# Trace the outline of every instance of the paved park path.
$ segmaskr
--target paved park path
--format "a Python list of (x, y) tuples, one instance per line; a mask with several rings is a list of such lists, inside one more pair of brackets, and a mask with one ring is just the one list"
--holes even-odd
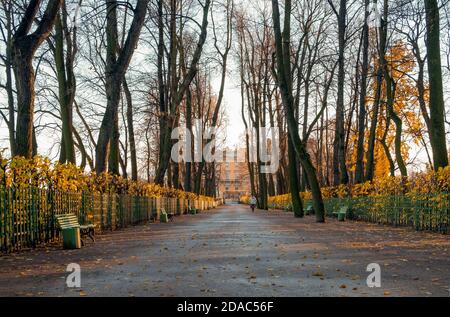
[[(90, 243), (81, 250), (63, 251), (60, 244), (0, 257), (0, 296), (357, 296), (450, 296), (450, 239), (448, 235), (415, 232), (409, 229), (351, 222), (339, 223), (331, 219), (325, 224), (315, 224), (313, 216), (295, 220), (291, 214), (279, 212), (250, 212), (248, 207), (235, 205), (193, 216), (189, 215), (177, 217), (173, 223), (142, 225), (98, 236), (95, 244)], [(81, 267), (82, 289), (70, 289), (65, 286), (66, 268), (69, 263), (78, 263)], [(367, 273), (366, 268), (369, 263), (378, 263), (381, 267), (381, 289), (368, 288), (366, 284)]]

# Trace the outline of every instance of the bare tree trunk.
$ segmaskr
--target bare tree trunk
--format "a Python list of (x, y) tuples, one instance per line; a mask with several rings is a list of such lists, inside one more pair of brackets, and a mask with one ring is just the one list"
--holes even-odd
[[(55, 44), (52, 48), (54, 53), (56, 70), (59, 90), (59, 100), (61, 112), (62, 128), (62, 136), (60, 162), (64, 163), (68, 162), (76, 164), (75, 149), (73, 135), (73, 102), (75, 94), (76, 85), (75, 84), (75, 77), (73, 73), (73, 60), (75, 51), (73, 51), (73, 45), (71, 37), (67, 29), (67, 13), (65, 3), (63, 0), (63, 5), (61, 9), (61, 14), (58, 13), (55, 24)], [(64, 42), (67, 42), (66, 52), (67, 56), (64, 55)], [(74, 27), (74, 32), (77, 30)]]
[(245, 91), (244, 87), (245, 83), (244, 78), (244, 71), (242, 61), (242, 55), (243, 51), (242, 46), (242, 42), (241, 44), (242, 39), (239, 39), (239, 44), (241, 56), (240, 63), (240, 68), (241, 90), (241, 116), (245, 127), (246, 133), (245, 137), (246, 145), (247, 152), (246, 150), (246, 158), (249, 174), (250, 179), (251, 195), (254, 196), (256, 195), (256, 189), (254, 183), (254, 172), (252, 164), (250, 161), (250, 147), (249, 136), (248, 131), (249, 133), (249, 129), (245, 115)]
[(137, 4), (134, 10), (134, 16), (124, 46), (118, 55), (117, 15), (116, 10), (117, 4), (117, 0), (105, 0), (107, 7), (107, 43), (106, 82), (105, 86), (107, 98), (107, 105), (100, 129), (96, 149), (96, 173), (100, 174), (106, 171), (108, 155), (108, 147), (112, 142), (116, 143), (109, 149), (114, 153), (110, 154), (113, 159), (111, 163), (115, 165), (108, 168), (118, 174), (119, 167), (119, 148), (117, 143), (118, 131), (115, 131), (116, 118), (118, 118), (118, 108), (120, 100), (120, 93), (123, 79), (132, 57), (134, 51), (139, 40), (139, 36), (144, 22), (149, 0), (138, 0)]
[[(189, 133), (192, 135), (192, 95), (190, 90), (188, 89), (186, 93), (186, 115), (185, 113), (186, 121), (186, 127)], [(187, 192), (192, 192), (192, 163), (189, 159), (185, 164), (184, 190)], [(190, 151), (188, 157), (192, 157), (193, 149), (193, 141), (186, 145), (186, 151)]]
[(288, 166), (289, 172), (289, 181), (291, 197), (293, 211), (295, 216), (300, 218), (304, 216), (304, 212), (303, 205), (300, 195), (300, 190), (299, 185), (297, 165), (295, 148), (290, 135), (288, 135), (288, 152), (289, 162)]
[[(181, 81), (181, 84), (177, 90), (175, 95), (171, 97), (169, 113), (171, 114), (175, 113), (185, 94), (197, 72), (197, 65), (200, 59), (205, 41), (207, 36), (208, 16), (211, 0), (206, 0), (203, 9), (203, 18), (201, 28), (201, 32), (197, 44), (188, 72)], [(171, 142), (170, 137), (171, 129), (173, 126), (173, 120), (170, 120), (170, 116), (168, 115), (166, 127), (164, 130), (159, 133), (163, 133), (160, 146), (160, 157), (158, 167), (156, 173), (155, 182), (158, 184), (163, 184), (165, 175), (170, 162)]]
[(87, 152), (82, 139), (76, 129), (74, 129), (73, 132), (77, 143), (74, 145), (77, 147), (81, 154), (81, 160), (80, 167), (83, 171), (87, 163), (88, 165), (89, 163), (89, 168), (92, 170), (96, 169), (95, 168), (92, 158)]
[(123, 85), (127, 106), (126, 115), (129, 138), (130, 150), (131, 163), (132, 181), (138, 181), (137, 160), (136, 146), (135, 137), (134, 127), (133, 112), (133, 106), (131, 93), (129, 89), (128, 84), (125, 77), (123, 81)]
[(386, 128), (383, 136), (380, 142), (383, 147), (384, 151), (389, 163), (390, 174), (391, 178), (395, 176), (395, 166), (394, 161), (390, 152), (389, 146), (387, 143), (387, 136), (388, 136), (391, 119), (389, 115), (387, 115), (386, 124)]
[(32, 155), (33, 157), (37, 155), (38, 153), (38, 148), (36, 132), (36, 128), (37, 127), (33, 126), (32, 135)]
[[(164, 75), (164, 54), (165, 48), (164, 37), (163, 0), (158, 0), (158, 55), (157, 59), (158, 75), (159, 108), (159, 150), (159, 160), (161, 161), (164, 156), (162, 152), (166, 146), (164, 146), (166, 135), (166, 129), (168, 108), (167, 101), (166, 97), (167, 93), (166, 83)], [(158, 181), (160, 185), (164, 181), (162, 180)]]
[[(232, 20), (234, 7), (233, 4), (233, 0), (227, 0), (226, 7), (225, 5), (227, 22), (226, 41), (225, 47), (223, 53), (219, 46), (218, 41), (215, 25), (213, 17), (212, 19), (214, 40), (214, 45), (216, 52), (220, 55), (221, 59), (221, 82), (218, 96), (211, 122), (211, 127), (216, 127), (224, 95), (224, 91), (225, 87), (227, 70), (228, 60), (228, 56), (231, 49), (232, 43)], [(215, 142), (214, 141), (216, 137), (213, 133), (206, 142), (207, 143)], [(206, 163), (202, 160), (199, 165), (199, 169), (200, 173), (202, 172), (205, 164)], [(215, 146), (212, 150), (213, 156), (215, 152)]]
[(313, 196), (314, 210), (315, 208), (317, 222), (325, 222), (325, 210), (320, 187), (317, 178), (316, 171), (311, 161), (311, 159), (299, 136), (298, 126), (294, 114), (294, 101), (292, 93), (292, 84), (290, 60), (290, 24), (291, 4), (290, 0), (285, 0), (285, 8), (284, 29), (283, 34), (281, 33), (279, 8), (278, 4), (278, 0), (272, 0), (272, 11), (275, 36), (277, 68), (277, 82), (282, 94), (282, 98), (287, 118), (289, 132), (297, 154), (307, 174)]
[(356, 165), (355, 178), (356, 183), (364, 183), (364, 159), (365, 133), (366, 127), (365, 123), (367, 111), (366, 110), (367, 81), (369, 64), (369, 30), (368, 19), (370, 15), (369, 10), (370, 0), (365, 0), (365, 20), (363, 30), (363, 57), (361, 73), (360, 94), (359, 99), (358, 130), (357, 153)]
[(39, 23), (36, 30), (32, 33), (28, 34), (34, 21), (41, 2), (40, 0), (31, 0), (28, 5), (22, 20), (15, 33), (12, 40), (12, 63), (14, 71), (17, 93), (17, 100), (18, 108), (16, 134), (16, 154), (27, 158), (31, 158), (33, 154), (33, 130), (35, 87), (35, 76), (32, 63), (34, 55), (36, 51), (43, 41), (47, 39), (52, 29), (59, 9), (61, 5), (61, 0), (49, 0), (43, 17)]
[(13, 82), (12, 78), (13, 74), (12, 64), (13, 60), (12, 55), (12, 38), (13, 34), (12, 23), (12, 10), (13, 6), (12, 2), (6, 1), (2, 1), (3, 8), (5, 12), (6, 17), (5, 26), (7, 34), (6, 35), (6, 55), (4, 60), (5, 64), (6, 80), (6, 87), (8, 102), (8, 118), (4, 117), (8, 127), (10, 148), (11, 157), (14, 157), (16, 152), (15, 147), (16, 143), (15, 134), (15, 104), (13, 88)]
[[(347, 184), (349, 180), (346, 164), (345, 147), (344, 106), (344, 95), (345, 73), (345, 41), (346, 29), (347, 7), (347, 0), (340, 0), (339, 12), (337, 13), (339, 34), (338, 38), (339, 46), (338, 75), (338, 92), (336, 110), (336, 128), (334, 144), (333, 158), (334, 180), (334, 185)], [(333, 3), (329, 0), (330, 4)]]
[(147, 182), (151, 183), (151, 146), (149, 133), (150, 127), (150, 125), (148, 125), (145, 130), (145, 137), (147, 150), (146, 151), (146, 166)]
[(263, 164), (260, 157), (261, 149), (262, 142), (265, 142), (265, 138), (260, 135), (260, 127), (261, 121), (260, 116), (261, 106), (259, 98), (255, 98), (255, 120), (256, 126), (255, 124), (256, 136), (257, 165), (258, 177), (258, 189), (259, 187), (258, 194), (258, 208), (264, 210), (268, 210), (267, 187), (267, 182), (266, 175), (261, 172), (261, 167)]
[(376, 92), (375, 93), (375, 99), (373, 105), (373, 110), (370, 129), (368, 143), (368, 149), (366, 155), (366, 160), (365, 181), (372, 181), (374, 177), (374, 169), (375, 165), (374, 158), (376, 138), (376, 133), (378, 122), (378, 117), (380, 105), (382, 84), (383, 78), (383, 72), (380, 66), (377, 72)]
[(429, 106), (430, 108), (430, 142), (432, 147), (434, 166), (435, 170), (445, 167), (449, 165), (446, 140), (445, 121), (445, 107), (443, 93), (442, 71), (441, 62), (440, 37), (440, 17), (438, 4), (437, 0), (424, 0), (426, 12), (427, 38), (426, 42), (428, 57), (428, 63), (430, 98)]
[(398, 167), (401, 173), (402, 177), (407, 177), (407, 170), (406, 165), (402, 156), (401, 145), (402, 147), (402, 140), (401, 138), (403, 129), (402, 128), (402, 120), (394, 110), (395, 90), (395, 84), (392, 78), (389, 70), (389, 66), (386, 60), (385, 53), (386, 55), (387, 37), (387, 28), (388, 8), (388, 0), (384, 0), (384, 16), (381, 20), (380, 35), (380, 57), (381, 67), (383, 68), (385, 84), (386, 94), (386, 101), (388, 113), (390, 117), (394, 123), (396, 127), (395, 140), (395, 155)]
[[(119, 113), (120, 112), (116, 111), (112, 124), (113, 124), (113, 128), (112, 134), (110, 138), (109, 145), (109, 154), (108, 173), (115, 175), (120, 175), (119, 167), (120, 163), (120, 142), (119, 119)], [(119, 91), (120, 93), (120, 86)]]

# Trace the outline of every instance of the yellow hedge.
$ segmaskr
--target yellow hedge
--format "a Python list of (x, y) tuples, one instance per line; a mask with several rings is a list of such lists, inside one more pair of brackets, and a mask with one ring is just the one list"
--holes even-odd
[[(412, 197), (416, 195), (440, 193), (445, 192), (450, 192), (450, 167), (442, 168), (437, 172), (432, 171), (415, 174), (406, 179), (399, 177), (387, 177), (375, 179), (374, 181), (351, 186), (344, 185), (333, 187), (325, 187), (321, 189), (322, 193), (324, 199), (331, 198), (360, 197), (373, 197), (380, 196), (403, 195)], [(290, 194), (269, 197), (269, 205), (275, 208), (283, 208), (290, 204), (291, 200)], [(313, 199), (310, 192), (301, 193), (302, 199), (307, 200)], [(249, 197), (244, 196), (240, 198), (242, 203), (248, 203)]]
[(86, 173), (75, 165), (69, 164), (51, 163), (49, 159), (37, 156), (30, 160), (20, 157), (15, 157), (11, 159), (0, 159), (0, 186), (13, 187), (20, 188), (33, 187), (71, 192), (77, 192), (86, 191), (102, 193), (109, 192), (115, 192), (121, 194), (127, 194), (135, 196), (158, 197), (165, 197), (185, 199), (199, 199), (213, 201), (214, 198), (198, 195), (181, 191), (176, 189), (163, 187), (156, 184), (144, 182), (140, 181), (136, 182), (106, 173), (98, 175), (94, 172)]

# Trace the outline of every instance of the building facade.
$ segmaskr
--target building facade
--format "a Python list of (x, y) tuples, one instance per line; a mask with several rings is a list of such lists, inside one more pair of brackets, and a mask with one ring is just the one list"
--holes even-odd
[(247, 162), (246, 161), (246, 149), (238, 148), (236, 149), (227, 149), (223, 152), (224, 156), (223, 162), (217, 164), (218, 178), (218, 187), (219, 197), (222, 197), (227, 200), (234, 201), (239, 201), (239, 197), (243, 195), (250, 195), (251, 191), (250, 180)]

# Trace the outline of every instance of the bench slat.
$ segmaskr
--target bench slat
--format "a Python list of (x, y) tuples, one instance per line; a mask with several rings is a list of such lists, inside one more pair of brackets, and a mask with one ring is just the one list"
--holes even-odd
[(63, 214), (59, 215), (55, 215), (55, 217), (57, 221), (60, 228), (63, 229), (80, 228), (80, 225), (78, 221), (78, 217), (76, 215), (72, 214)]
[(61, 226), (65, 226), (69, 225), (74, 226), (79, 226), (79, 223), (75, 222), (60, 222), (59, 225)]
[(61, 229), (75, 229), (81, 227), (79, 226), (60, 226)]
[(80, 225), (80, 228), (86, 229), (91, 228), (95, 228), (95, 225), (91, 224), (89, 225)]

